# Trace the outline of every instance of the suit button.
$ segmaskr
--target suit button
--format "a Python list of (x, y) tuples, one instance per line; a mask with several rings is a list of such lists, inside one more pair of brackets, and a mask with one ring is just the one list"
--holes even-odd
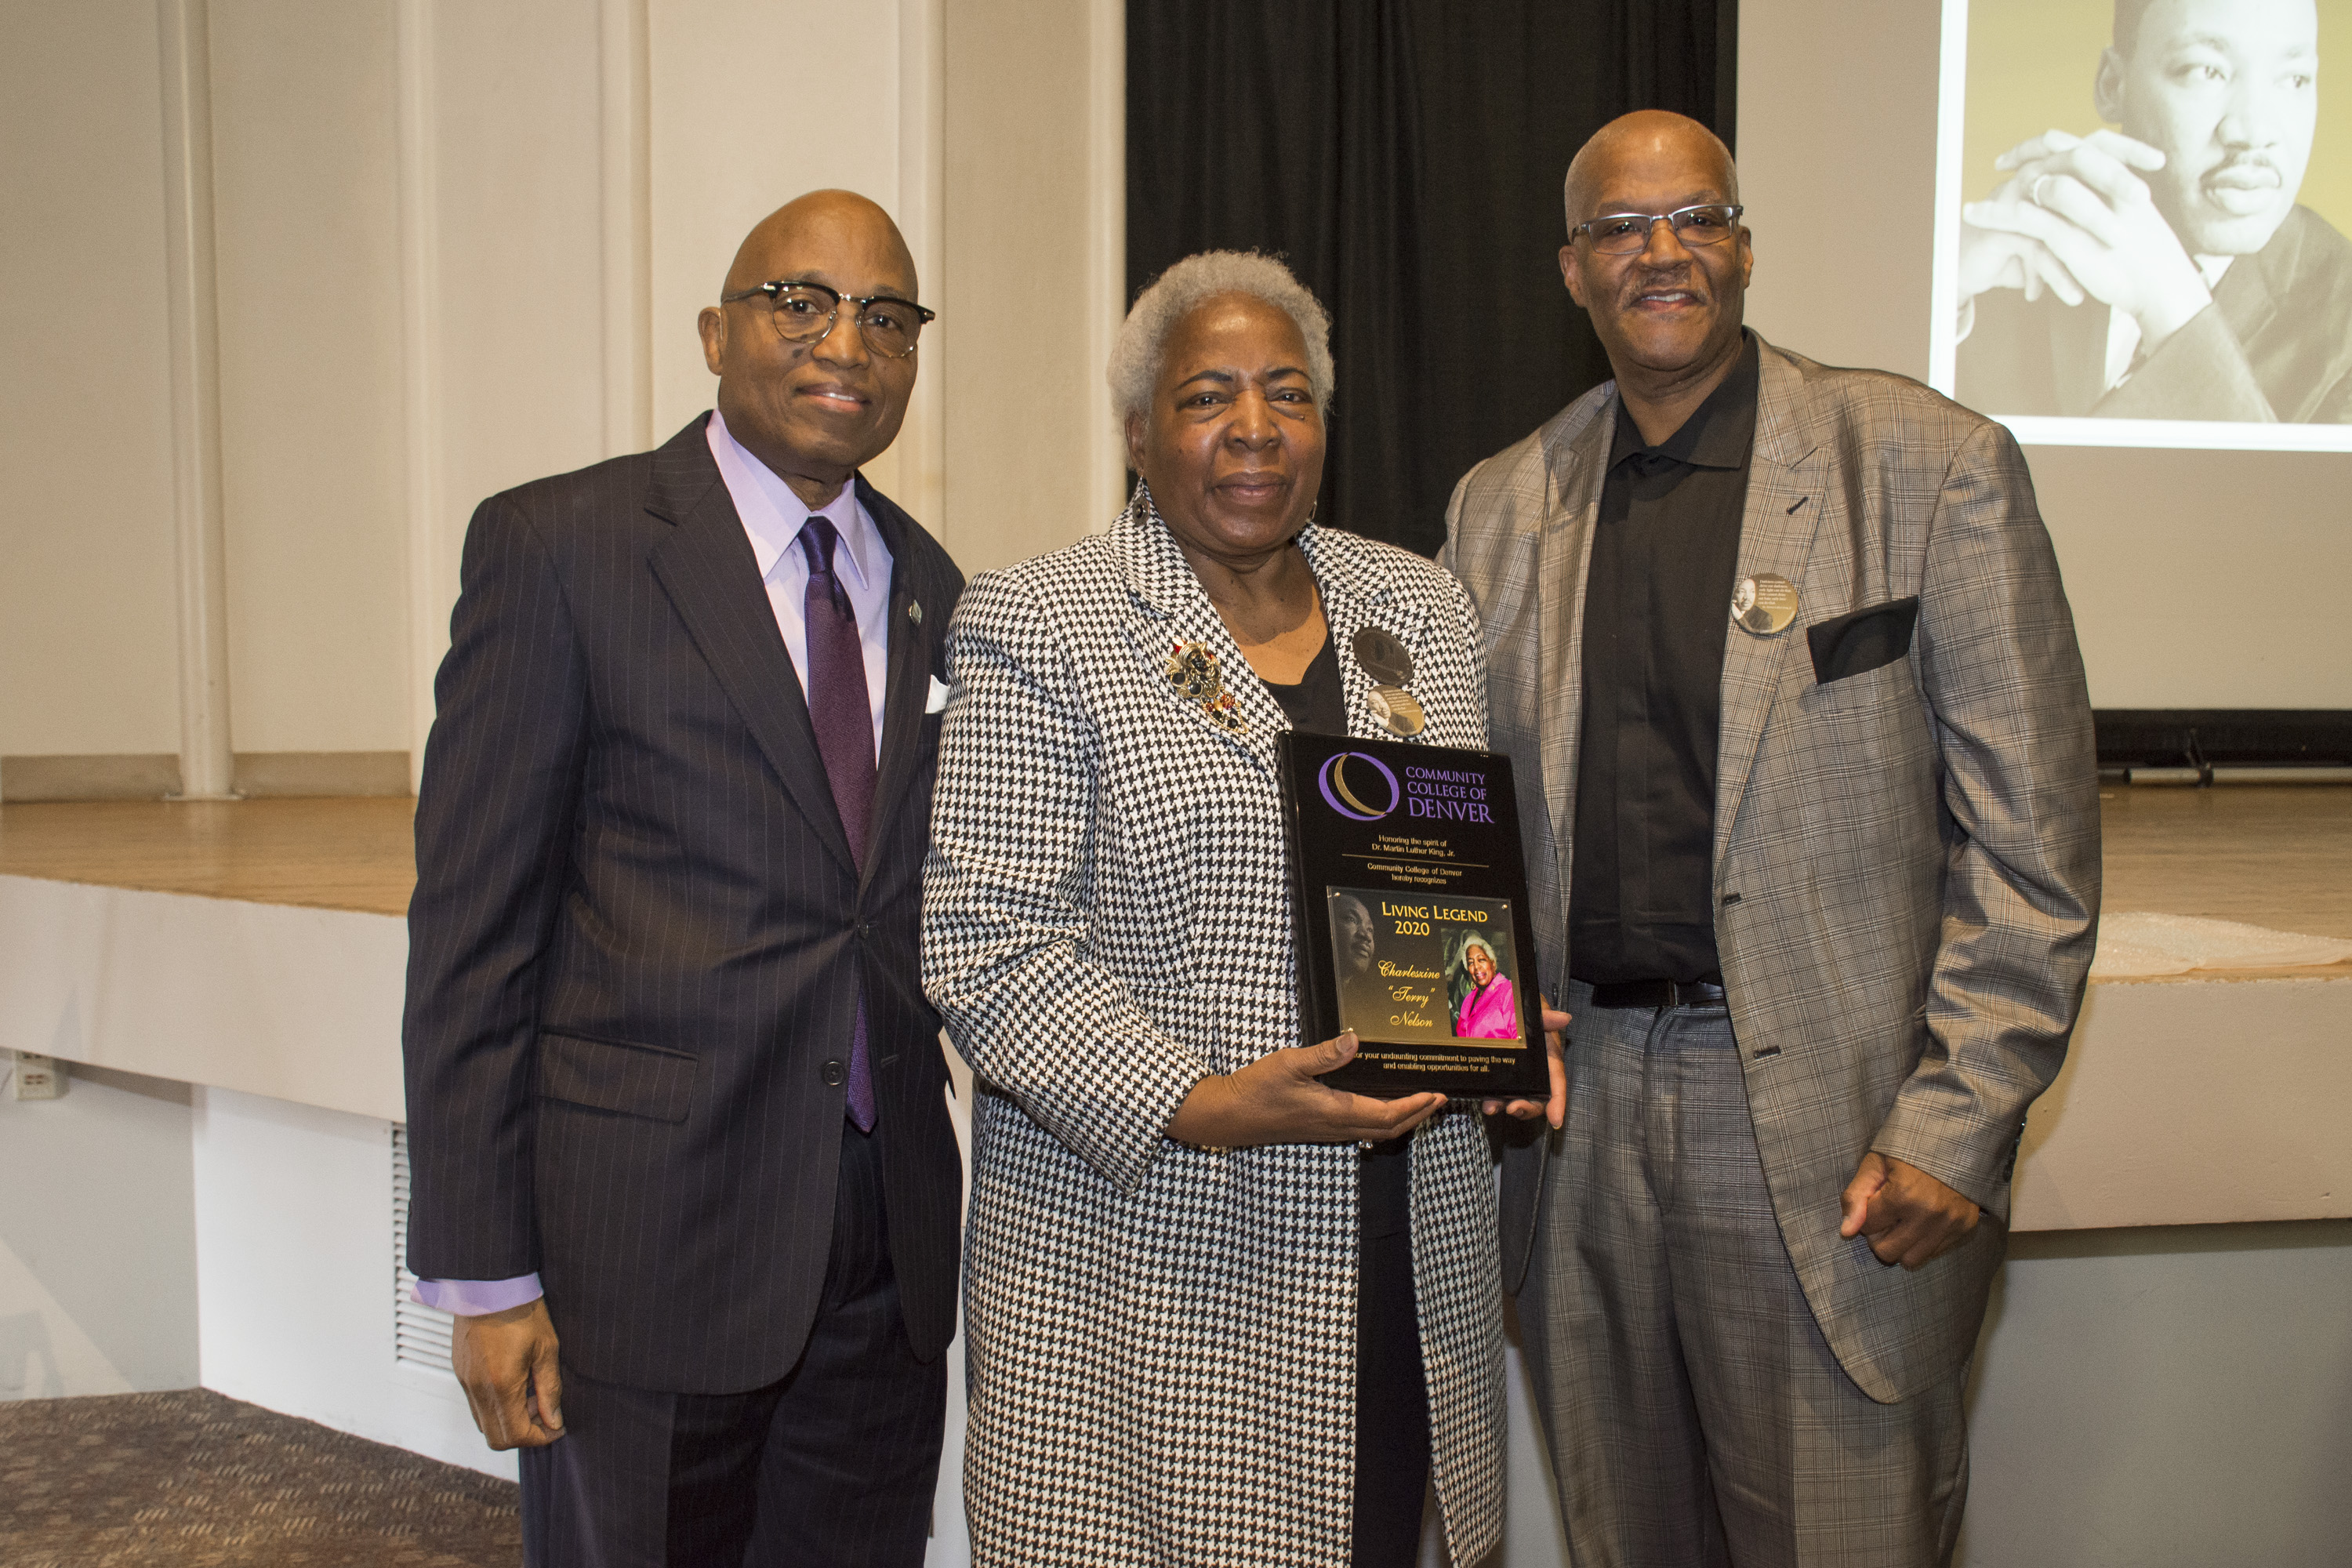
[(827, 1059), (821, 1067), (821, 1079), (827, 1087), (840, 1087), (845, 1080), (846, 1072), (844, 1063), (837, 1059)]
[(857, 936), (862, 939), (870, 939), (872, 932), (871, 923), (860, 921), (856, 928)]

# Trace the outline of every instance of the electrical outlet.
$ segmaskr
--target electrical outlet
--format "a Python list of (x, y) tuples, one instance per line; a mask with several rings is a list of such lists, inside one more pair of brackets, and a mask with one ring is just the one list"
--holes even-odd
[(48, 1056), (16, 1050), (13, 1054), (15, 1063), (12, 1082), (13, 1098), (19, 1100), (53, 1100), (59, 1098), (66, 1092), (67, 1074), (66, 1065)]

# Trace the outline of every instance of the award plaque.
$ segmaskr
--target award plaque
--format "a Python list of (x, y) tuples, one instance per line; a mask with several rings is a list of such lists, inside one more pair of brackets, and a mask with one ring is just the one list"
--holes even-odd
[(1277, 738), (1300, 968), (1302, 1035), (1309, 1045), (1354, 1028), (1360, 1047), (1358, 1058), (1323, 1080), (1353, 1092), (1389, 1098), (1434, 1089), (1457, 1098), (1545, 1099), (1550, 1092), (1511, 765), (1507, 757), (1486, 752), (1290, 731)]

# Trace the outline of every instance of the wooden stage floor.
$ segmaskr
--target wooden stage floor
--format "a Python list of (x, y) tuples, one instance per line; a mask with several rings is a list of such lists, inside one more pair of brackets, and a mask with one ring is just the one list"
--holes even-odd
[[(160, 891), (397, 915), (404, 912), (414, 879), (410, 828), (414, 801), (400, 799), (272, 799), (231, 803), (121, 802), (10, 805), (0, 808), (0, 873)], [(2352, 786), (2231, 785), (2204, 789), (2121, 785), (2104, 790), (2107, 909), (2202, 916), (2352, 940)]]

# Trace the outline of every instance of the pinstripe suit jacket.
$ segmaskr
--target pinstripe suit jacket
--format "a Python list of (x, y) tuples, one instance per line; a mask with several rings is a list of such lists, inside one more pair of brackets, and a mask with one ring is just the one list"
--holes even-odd
[[(1784, 576), (1802, 595), (1797, 625), (1775, 638), (1731, 631), (1723, 670), (1714, 845), (1715, 925), (1758, 1144), (1783, 1237), (1819, 1324), (1850, 1375), (1876, 1400), (1895, 1401), (1942, 1377), (1969, 1354), (2005, 1243), (2009, 1178), (2026, 1109), (2056, 1074), (2079, 1006), (2093, 946), (2099, 884), (2097, 781), (2087, 695), (2070, 613), (2021, 455), (2004, 429), (1895, 374), (1825, 367), (1765, 343), (1738, 573)], [(1589, 393), (1530, 437), (1475, 468), (1456, 487), (1444, 556), (1479, 603), (1487, 646), (1492, 742), (1515, 757), (1546, 993), (1557, 995), (1570, 967), (1565, 911), (1573, 852), (1585, 577), (1616, 407), (1613, 383)], [(1957, 1249), (1916, 1272), (1879, 1266), (1862, 1239), (1839, 1239), (1840, 1193), (1871, 1149), (1918, 1166), (1981, 1205), (1989, 1221)], [(1916, 595), (1918, 618), (1906, 658), (1818, 683), (1805, 629), (1828, 618)], [(1524, 1277), (1546, 1143), (1507, 1155), (1503, 1223), (1507, 1284)]]
[[(1302, 1041), (1274, 738), (1287, 727), (1141, 490), (1108, 534), (976, 579), (957, 618), (924, 932), (925, 982), (977, 1079), (966, 1309), (970, 1406), (965, 1484), (980, 1565), (1346, 1564), (1353, 1476), (1359, 1155), (1352, 1145), (1289, 1144), (1213, 1152), (1174, 1143), (1161, 1131), (1195, 1083)], [(1501, 1303), (1490, 1155), (1476, 1115), (1456, 1108), (1420, 1128), (1412, 1147), (1412, 1242), (1433, 1437), (1433, 1475), (1454, 1561), (1476, 1562), (1499, 1531), (1502, 1416)], [(1484, 739), (1474, 613), (1458, 585), (1422, 558), (1343, 531), (1309, 528), (1300, 536), (1338, 647), (1376, 623), (1411, 649), (1430, 743), (1476, 747)], [(1164, 678), (1172, 647), (1195, 641), (1217, 655), (1244, 731), (1221, 729)], [(1353, 730), (1375, 736), (1364, 671), (1341, 659)]]
[(937, 1355), (952, 1335), (961, 1162), (946, 1108), (938, 1018), (916, 988), (919, 900), (940, 721), (924, 711), (962, 578), (937, 542), (860, 478), (857, 492), (893, 554), (887, 691), (870, 842), (860, 875), (830, 793), (802, 687), (776, 624), (751, 547), (697, 419), (663, 447), (493, 496), (474, 515), (419, 798), (404, 1048), (414, 1164), (410, 1267), (423, 1278), (541, 1277), (567, 1363), (597, 1379), (678, 1393), (739, 1392), (782, 1377), (804, 1344), (826, 1270), (854, 1010), (862, 987), (868, 1012), (890, 1240), (907, 1328), (919, 1355)]

